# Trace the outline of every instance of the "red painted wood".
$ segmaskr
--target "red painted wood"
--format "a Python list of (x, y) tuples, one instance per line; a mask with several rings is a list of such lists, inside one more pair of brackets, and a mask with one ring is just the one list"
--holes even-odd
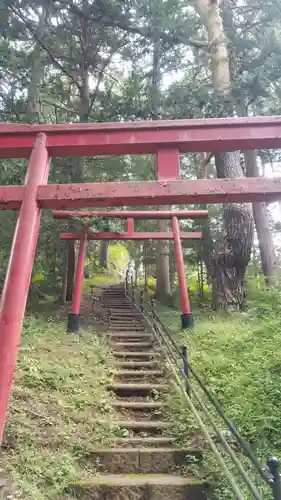
[[(172, 232), (142, 232), (128, 233), (109, 232), (105, 233), (88, 233), (88, 240), (149, 240), (147, 239), (156, 240), (173, 240), (174, 238)], [(81, 240), (83, 237), (83, 233), (79, 232), (67, 232), (63, 233), (60, 233), (60, 240)], [(180, 238), (184, 240), (195, 239), (202, 239), (202, 232), (180, 232)]]
[(182, 249), (180, 231), (178, 218), (173, 216), (172, 221), (172, 228), (174, 239), (174, 247), (176, 262), (179, 283), (181, 300), (182, 313), (185, 314), (190, 313), (190, 303), (189, 299), (187, 286), (184, 265), (183, 254)]
[(24, 196), (25, 188), (24, 186), (0, 186), (0, 210), (19, 210)]
[(40, 132), (46, 133), (48, 137), (48, 145), (51, 156), (81, 156), (125, 154), (141, 154), (154, 153), (163, 148), (174, 148), (182, 152), (228, 151), (236, 149), (281, 148), (281, 117), (259, 117), (243, 118), (228, 118), (193, 120), (184, 120), (144, 122), (86, 124), (56, 125), (24, 125), (0, 124), (0, 157), (6, 158), (29, 157), (36, 134)]
[(159, 149), (156, 154), (156, 179), (178, 179), (180, 176), (180, 172), (179, 153), (178, 149), (170, 149)]
[(83, 287), (84, 272), (86, 255), (87, 243), (87, 235), (84, 231), (83, 237), (80, 242), (79, 251), (76, 270), (75, 277), (74, 292), (73, 296), (72, 309), (72, 314), (80, 314), (80, 310), (81, 302)]
[(32, 270), (40, 223), (40, 210), (36, 201), (37, 185), (47, 183), (49, 168), (49, 161), (46, 146), (46, 136), (39, 134), (34, 144), (27, 171), (24, 194), (15, 231), (9, 264), (2, 293), (0, 309), (0, 444), (3, 436), (5, 417), (12, 380), (20, 339), (22, 325)]
[(134, 218), (130, 217), (127, 220), (127, 231), (129, 234), (133, 234), (134, 232)]
[(185, 180), (128, 182), (110, 182), (106, 183), (51, 185), (38, 187), (38, 200), (43, 208), (65, 208), (94, 207), (156, 205), (229, 203), (262, 201), (273, 202), (281, 199), (281, 178), (242, 178), (238, 179), (223, 179)]
[[(42, 208), (73, 208), (88, 207), (131, 206), (187, 204), (206, 204), (262, 201), (271, 202), (281, 200), (281, 178), (242, 178), (240, 179), (218, 179), (190, 180), (160, 181), (122, 182), (118, 183), (70, 184), (39, 186), (37, 198)], [(25, 188), (21, 186), (2, 186), (0, 190), (0, 210), (19, 209)], [(145, 219), (154, 219), (159, 218), (153, 215), (145, 216)], [(135, 218), (143, 219), (142, 212), (139, 211)], [(186, 218), (182, 210), (183, 217), (179, 213), (179, 218)], [(121, 210), (117, 216), (121, 218)], [(89, 215), (85, 211), (85, 218)], [(111, 212), (110, 217), (115, 218)], [(166, 219), (166, 214), (162, 217)]]
[(171, 219), (175, 214), (178, 219), (204, 219), (208, 218), (208, 210), (201, 210), (161, 211), (156, 210), (146, 211), (147, 210), (139, 211), (118, 210), (110, 211), (82, 211), (84, 210), (76, 211), (59, 211), (61, 210), (55, 211), (55, 209), (52, 213), (54, 218), (61, 219), (68, 219), (74, 217), (79, 217), (88, 219), (92, 217), (95, 218), (97, 217), (107, 219), (113, 219), (117, 218), (122, 219), (127, 219), (131, 217), (136, 220), (146, 220), (167, 219)]

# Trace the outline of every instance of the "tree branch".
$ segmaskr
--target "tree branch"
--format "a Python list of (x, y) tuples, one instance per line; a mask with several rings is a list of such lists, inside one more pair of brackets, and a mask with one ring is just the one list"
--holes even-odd
[(89, 108), (87, 114), (88, 118), (92, 110), (94, 102), (97, 96), (100, 84), (104, 75), (105, 70), (110, 63), (114, 55), (121, 46), (126, 37), (126, 34), (122, 39), (112, 51), (112, 52), (109, 56), (104, 62), (100, 71), (95, 89), (92, 94)]
[[(155, 36), (155, 32), (153, 28), (138, 27), (132, 24), (125, 16), (119, 17), (114, 13), (107, 13), (104, 5), (103, 8), (97, 9), (96, 13), (99, 17), (97, 19), (105, 26), (117, 27), (131, 34), (137, 34), (143, 37), (152, 40)], [(175, 44), (192, 45), (197, 48), (208, 47), (208, 41), (195, 40), (191, 38), (187, 41), (183, 36), (175, 34), (171, 35), (161, 32), (158, 35), (162, 41), (171, 44)], [(61, 4), (68, 7), (68, 8), (73, 14), (87, 19), (91, 21), (91, 16), (87, 13), (83, 12), (78, 6), (67, 0), (56, 0)]]
[(57, 67), (76, 85), (80, 92), (81, 88), (81, 87), (77, 81), (73, 77), (69, 71), (55, 58), (49, 49), (46, 45), (37, 35), (31, 24), (23, 15), (18, 9), (18, 11), (11, 5), (9, 6), (13, 13), (21, 19), (28, 29), (35, 40), (45, 51), (48, 55), (51, 60), (54, 64)]

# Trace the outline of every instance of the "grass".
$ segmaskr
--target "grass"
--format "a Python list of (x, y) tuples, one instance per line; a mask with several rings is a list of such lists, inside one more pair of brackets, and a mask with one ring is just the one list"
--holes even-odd
[[(224, 410), (250, 444), (258, 457), (264, 462), (271, 453), (281, 459), (281, 426), (280, 411), (281, 389), (281, 362), (279, 345), (281, 340), (281, 290), (272, 290), (264, 293), (258, 290), (250, 294), (248, 311), (244, 313), (216, 313), (196, 311), (197, 319), (194, 330), (179, 333), (179, 311), (160, 306), (161, 316), (164, 323), (169, 326), (179, 344), (188, 345), (190, 363), (196, 368), (208, 387), (216, 394)], [(195, 421), (183, 400), (176, 395), (172, 395), (169, 405), (173, 434), (179, 438), (182, 445), (190, 442), (190, 436), (198, 431)], [(229, 490), (220, 477), (221, 485), (218, 496), (222, 498), (232, 498)], [(213, 473), (218, 470), (213, 459), (207, 459), (209, 470)], [(224, 425), (220, 426), (229, 438), (229, 432)], [(240, 459), (247, 465), (241, 454)], [(266, 490), (270, 497), (269, 489)]]
[(111, 274), (97, 275), (90, 279), (88, 279), (84, 280), (83, 287), (83, 292), (86, 294), (90, 293), (91, 287), (96, 288), (100, 288), (105, 287), (119, 283), (120, 279), (116, 273)]
[(89, 445), (106, 445), (115, 431), (101, 422), (105, 415), (111, 414), (106, 387), (111, 378), (111, 359), (103, 340), (89, 331), (80, 336), (70, 336), (65, 333), (65, 324), (57, 314), (50, 312), (39, 316), (30, 313), (25, 320), (19, 357), (10, 402), (5, 435), (5, 447), (0, 455), (0, 467), (8, 473), (15, 490), (23, 500), (40, 500), (55, 499), (67, 484), (78, 476), (96, 473), (94, 468), (82, 473), (78, 460), (87, 454)]

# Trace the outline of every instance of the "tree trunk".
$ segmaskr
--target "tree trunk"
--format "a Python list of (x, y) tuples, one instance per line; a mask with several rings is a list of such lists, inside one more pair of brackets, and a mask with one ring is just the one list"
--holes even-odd
[[(233, 305), (243, 308), (244, 302), (244, 277), (246, 269), (250, 259), (253, 239), (253, 221), (251, 205), (247, 204), (225, 204), (223, 210), (223, 219), (224, 225), (222, 241), (212, 258), (213, 270), (213, 307), (216, 308), (220, 300), (223, 302), (224, 306)], [(219, 178), (243, 177), (243, 173), (239, 158), (238, 152), (233, 152), (229, 153), (221, 153), (216, 156), (216, 162), (217, 174)]]
[[(263, 273), (268, 284), (272, 284), (277, 276), (277, 262), (271, 230), (270, 229), (266, 204), (263, 202), (253, 203), (253, 212), (257, 235), (258, 235), (259, 246)], [(256, 151), (250, 150), (244, 152), (247, 175), (249, 177), (259, 177), (259, 171), (257, 161), (257, 156)]]
[[(211, 282), (212, 272), (212, 257), (214, 246), (211, 230), (210, 223), (210, 218), (201, 221), (202, 238), (201, 255), (203, 261), (205, 265), (207, 273), (207, 278), (209, 284)], [(198, 163), (196, 163), (196, 173), (198, 179), (203, 179), (207, 178), (207, 166), (208, 162), (207, 158), (206, 153), (201, 153), (201, 161)], [(201, 208), (207, 210), (208, 206), (204, 204)]]
[[(171, 294), (170, 278), (169, 265), (169, 260), (170, 248), (168, 239), (162, 241), (158, 241), (157, 248), (156, 271), (156, 297), (159, 301), (164, 300)], [(168, 221), (160, 220), (159, 223), (159, 232), (166, 232), (169, 230), (169, 226)], [(160, 209), (165, 210), (168, 208), (165, 206)]]
[(147, 274), (148, 268), (147, 270), (148, 262), (147, 264), (148, 256), (148, 252), (147, 243), (145, 240), (143, 246), (143, 250), (142, 257), (143, 261), (144, 279), (144, 290), (147, 291), (148, 289), (148, 272)]
[[(221, 300), (225, 307), (232, 305), (242, 307), (244, 302), (244, 276), (250, 258), (253, 238), (253, 220), (251, 206), (247, 204), (225, 204), (223, 212), (223, 218), (224, 226), (222, 243), (212, 256), (213, 298), (213, 306), (215, 309)], [(228, 41), (225, 35), (218, 0), (197, 0), (197, 8), (203, 23), (207, 29), (209, 42), (211, 47), (211, 59), (212, 79), (214, 91), (214, 111), (217, 116), (226, 116), (232, 113), (231, 90), (231, 79), (229, 67)], [(216, 158), (216, 169), (218, 178), (230, 177), (231, 178), (244, 176), (238, 152), (217, 153)]]
[(59, 299), (59, 303), (62, 305), (65, 305), (67, 300), (67, 292), (68, 272), (68, 253), (67, 249), (65, 249), (64, 253), (63, 264), (62, 268), (63, 266), (62, 282), (61, 291)]
[[(26, 112), (28, 122), (33, 124), (40, 121), (41, 105), (40, 90), (40, 86), (44, 77), (44, 66), (41, 45), (37, 42), (35, 42), (32, 54), (31, 64), (30, 81), (28, 88), (27, 113)], [(43, 38), (45, 19), (46, 12), (44, 8), (40, 15), (39, 19), (38, 34), (39, 38)]]
[(74, 289), (75, 269), (75, 248), (74, 241), (70, 241), (69, 243), (68, 252), (68, 258), (67, 279), (67, 283), (66, 300), (68, 301), (72, 301), (73, 293)]
[(107, 240), (101, 240), (100, 243), (100, 259), (99, 257), (100, 263), (100, 267), (105, 268), (107, 268), (108, 255), (108, 251), (109, 241)]
[[(156, 270), (156, 298), (160, 301), (164, 300), (171, 294), (169, 264), (169, 256), (170, 250), (169, 241), (157, 241)], [(153, 68), (152, 75), (151, 96), (152, 118), (155, 120), (159, 119), (160, 112), (159, 108), (160, 102), (159, 96), (160, 98), (161, 70), (161, 43), (160, 39), (156, 31), (153, 49)], [(159, 232), (167, 232), (169, 229), (168, 221), (160, 220), (159, 223)], [(167, 210), (166, 206), (161, 207), (157, 207), (161, 210)]]
[[(208, 220), (203, 220), (202, 223), (202, 250), (201, 254), (203, 262), (204, 262), (207, 274), (207, 280), (209, 284), (211, 282), (212, 272), (212, 262), (213, 246), (214, 246), (211, 232), (210, 223)], [(205, 209), (205, 206), (203, 206), (202, 209)]]

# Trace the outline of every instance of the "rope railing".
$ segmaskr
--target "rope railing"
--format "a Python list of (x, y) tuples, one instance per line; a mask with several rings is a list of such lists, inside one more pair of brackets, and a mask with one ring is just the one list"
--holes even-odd
[[(234, 476), (225, 463), (224, 457), (216, 444), (202, 418), (203, 415), (216, 437), (216, 441), (220, 443), (238, 472), (240, 477), (255, 500), (262, 500), (261, 494), (245, 469), (238, 456), (231, 445), (227, 440), (224, 433), (219, 427), (215, 417), (211, 414), (210, 407), (225, 425), (245, 456), (250, 462), (254, 470), (267, 486), (271, 489), (273, 500), (281, 500), (281, 479), (278, 459), (272, 456), (268, 458), (266, 467), (264, 467), (251, 448), (231, 420), (227, 417), (216, 396), (206, 385), (197, 371), (188, 360), (188, 346), (179, 347), (160, 318), (155, 307), (155, 301), (151, 298), (148, 302), (144, 297), (144, 290), (139, 290), (134, 284), (128, 271), (125, 282), (125, 294), (142, 314), (153, 330), (157, 340), (162, 348), (167, 361), (190, 408), (194, 414), (201, 430), (216, 458), (235, 496), (240, 500), (245, 498)], [(208, 403), (207, 407), (201, 393)]]

